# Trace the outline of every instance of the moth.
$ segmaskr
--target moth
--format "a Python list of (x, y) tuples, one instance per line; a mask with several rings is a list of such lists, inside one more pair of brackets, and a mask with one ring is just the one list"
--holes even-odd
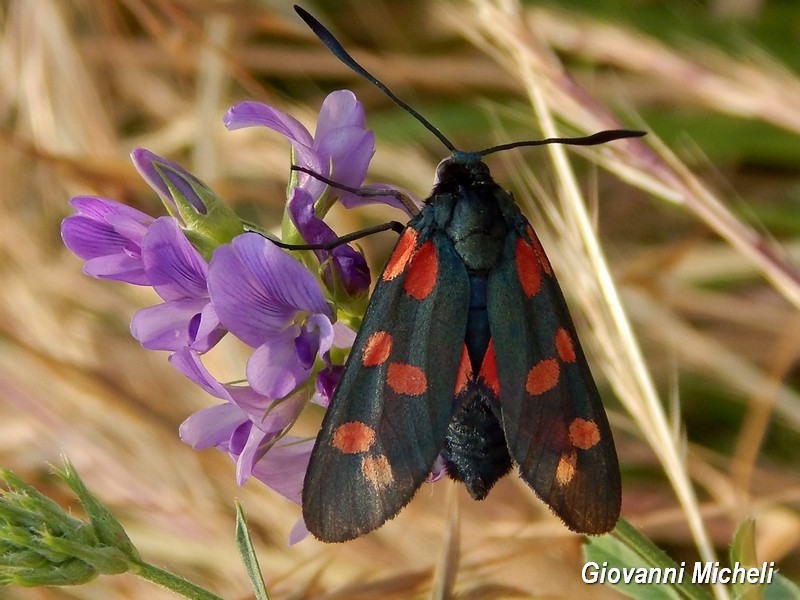
[(302, 8), (294, 6), (297, 13), (328, 48), (350, 68), (374, 84), (437, 136), (452, 153), (438, 168), (435, 186), (418, 214), (407, 223), (376, 284), (360, 328), (316, 440), (304, 482), (302, 502), (305, 525), (314, 536), (327, 543), (350, 540), (382, 526), (408, 503), (441, 457), (448, 477), (463, 483), (473, 499), (484, 499), (496, 481), (517, 465), (520, 476), (572, 531), (590, 534), (610, 532), (619, 518), (621, 502), (620, 472), (611, 430), (589, 367), (553, 269), (533, 229), (509, 193), (495, 182), (481, 157), (507, 148), (557, 143), (589, 145), (643, 135), (639, 131), (611, 130), (580, 138), (553, 138), (512, 143), (476, 152), (459, 151), (438, 130), (356, 62), (326, 28)]

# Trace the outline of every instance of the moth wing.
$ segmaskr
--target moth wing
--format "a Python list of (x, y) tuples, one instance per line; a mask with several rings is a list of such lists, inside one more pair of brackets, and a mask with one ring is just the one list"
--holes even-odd
[(406, 505), (429, 474), (441, 450), (451, 414), (455, 379), (466, 327), (469, 300), (468, 275), (450, 240), (439, 230), (426, 226), (427, 235), (410, 226), (402, 235), (375, 288), (340, 381), (325, 416), (310, 461), (303, 488), (303, 514), (310, 533), (324, 541), (346, 541), (377, 528)]
[(519, 465), (521, 477), (573, 531), (591, 534), (605, 533), (613, 528), (620, 514), (621, 488), (618, 462), (609, 424), (587, 362), (578, 340), (565, 300), (539, 241), (529, 224), (524, 222), (507, 236), (502, 258), (488, 278), (488, 313), (495, 355), (503, 426), (511, 457)]

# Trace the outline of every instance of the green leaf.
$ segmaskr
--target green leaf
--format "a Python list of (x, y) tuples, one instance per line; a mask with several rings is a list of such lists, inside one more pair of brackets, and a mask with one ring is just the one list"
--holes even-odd
[(763, 600), (800, 600), (800, 587), (777, 572), (773, 577), (772, 582), (762, 588), (762, 596)]
[[(800, 600), (800, 589), (792, 582), (778, 573), (774, 573), (770, 584), (733, 583), (734, 595), (737, 600)], [(731, 544), (730, 555), (731, 566), (737, 563), (747, 568), (761, 568), (763, 564), (758, 561), (755, 542), (755, 520), (747, 519), (740, 524), (735, 533)]]
[[(738, 563), (746, 567), (751, 567), (756, 566), (755, 533), (755, 523), (753, 519), (747, 519), (740, 524), (735, 533), (731, 544), (730, 553), (730, 557), (731, 565)], [(739, 600), (761, 600), (762, 597), (761, 588), (755, 584), (734, 582), (733, 586), (735, 597)]]
[(255, 600), (269, 600), (269, 596), (262, 577), (257, 557), (254, 550), (247, 526), (244, 514), (241, 505), (236, 501), (236, 521), (235, 536), (238, 549), (254, 591)]
[[(605, 582), (619, 592), (629, 597), (646, 600), (710, 600), (710, 596), (701, 588), (691, 582), (691, 571), (687, 569), (681, 579), (683, 566), (677, 564), (667, 555), (626, 521), (620, 519), (616, 527), (610, 535), (590, 538), (584, 549), (585, 564), (584, 571), (584, 581), (589, 582), (586, 577), (598, 573), (597, 583), (602, 582), (599, 578), (605, 563)], [(649, 584), (642, 580), (651, 573), (669, 581), (656, 583), (653, 578)], [(616, 583), (608, 582), (609, 575), (613, 578), (616, 573), (621, 575)], [(629, 574), (631, 579), (626, 583), (622, 575)], [(597, 564), (597, 569), (592, 568), (592, 563)]]

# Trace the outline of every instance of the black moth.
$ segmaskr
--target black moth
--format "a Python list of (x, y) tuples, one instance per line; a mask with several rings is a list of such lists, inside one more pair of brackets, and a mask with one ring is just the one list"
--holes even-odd
[(476, 152), (459, 152), (440, 132), (352, 59), (330, 32), (302, 8), (294, 6), (297, 13), (331, 51), (351, 69), (368, 79), (435, 134), (453, 154), (439, 166), (437, 183), (421, 211), (407, 225), (380, 276), (313, 449), (303, 488), (303, 514), (308, 531), (324, 542), (341, 542), (363, 535), (395, 516), (411, 499), (441, 455), (449, 477), (463, 482), (474, 499), (484, 499), (495, 482), (517, 464), (522, 478), (572, 531), (596, 535), (612, 530), (620, 515), (621, 489), (618, 462), (608, 421), (557, 280), (535, 233), (509, 194), (494, 182), (481, 156), (512, 147), (560, 143), (590, 145), (644, 134), (636, 131), (612, 130), (581, 138), (554, 138), (513, 143)]

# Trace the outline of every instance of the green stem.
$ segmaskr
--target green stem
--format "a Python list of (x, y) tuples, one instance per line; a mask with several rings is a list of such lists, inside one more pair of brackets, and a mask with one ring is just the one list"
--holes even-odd
[(177, 575), (144, 562), (138, 562), (128, 571), (134, 574), (185, 597), (194, 600), (223, 600), (222, 598), (200, 587)]

